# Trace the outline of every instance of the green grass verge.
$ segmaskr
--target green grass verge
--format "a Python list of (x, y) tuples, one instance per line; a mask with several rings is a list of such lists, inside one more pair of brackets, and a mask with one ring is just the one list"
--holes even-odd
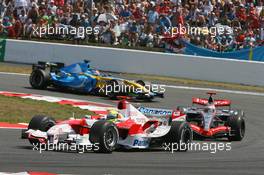
[(84, 116), (85, 115), (90, 115), (95, 114), (92, 112), (87, 110), (83, 110), (79, 108), (70, 106), (71, 105), (62, 105), (55, 103), (48, 102), (42, 101), (38, 101), (29, 99), (25, 99), (17, 97), (11, 97), (1, 96), (0, 94), (0, 122), (7, 122), (14, 123), (25, 122), (29, 122), (32, 117), (37, 114), (43, 114), (48, 116), (52, 116), (54, 119), (59, 120), (64, 119), (68, 119), (73, 116), (73, 112), (76, 118), (80, 118)]
[(15, 73), (19, 73), (30, 74), (32, 71), (32, 67), (28, 65), (15, 64), (11, 64), (3, 63), (0, 62), (0, 72), (6, 72)]

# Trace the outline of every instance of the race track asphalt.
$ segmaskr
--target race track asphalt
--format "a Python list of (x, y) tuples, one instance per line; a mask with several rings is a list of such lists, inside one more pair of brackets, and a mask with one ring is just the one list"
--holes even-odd
[[(231, 147), (231, 151), (218, 151), (214, 154), (207, 151), (201, 151), (177, 152), (173, 153), (161, 150), (132, 151), (124, 152), (114, 152), (111, 154), (106, 154), (86, 153), (82, 154), (74, 153), (46, 151), (40, 154), (38, 151), (33, 151), (29, 143), (25, 140), (20, 140), (20, 130), (0, 129), (0, 172), (42, 171), (48, 172), (68, 174), (84, 174), (115, 175), (120, 174), (124, 175), (129, 174), (144, 174), (155, 175), (161, 174), (165, 175), (170, 174), (192, 174), (203, 175), (212, 174), (216, 175), (229, 174), (246, 174), (250, 175), (259, 174), (264, 174), (264, 136), (263, 132), (264, 124), (264, 97), (258, 96), (233, 94), (229, 93), (220, 93), (219, 97), (227, 98), (232, 100), (234, 108), (240, 108), (244, 110), (246, 114), (246, 136), (242, 142), (232, 142)], [(53, 90), (46, 91), (34, 90), (30, 88), (27, 76), (9, 75), (0, 74), (0, 91), (9, 91), (38, 94), (62, 97), (86, 100), (114, 104), (116, 103), (102, 97), (91, 96), (52, 91)], [(166, 98), (150, 103), (143, 104), (147, 106), (172, 108), (178, 105), (190, 105), (192, 96), (204, 97), (206, 92), (197, 90), (185, 90), (166, 88)]]

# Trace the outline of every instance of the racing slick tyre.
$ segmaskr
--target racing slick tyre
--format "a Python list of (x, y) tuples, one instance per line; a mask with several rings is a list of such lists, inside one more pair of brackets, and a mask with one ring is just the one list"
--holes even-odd
[[(29, 123), (28, 127), (28, 131), (30, 129), (43, 131), (44, 132), (48, 131), (50, 128), (56, 124), (55, 120), (53, 118), (42, 115), (37, 115), (33, 117)], [(39, 141), (36, 139), (29, 139), (29, 141), (33, 146), (33, 144), (35, 145), (39, 144)]]
[(188, 149), (188, 144), (192, 142), (192, 131), (187, 122), (181, 121), (172, 121), (171, 124), (171, 128), (168, 134), (166, 134), (164, 140), (164, 144), (165, 144), (171, 148), (169, 149), (173, 149), (180, 152), (186, 152)]
[(227, 123), (227, 125), (231, 127), (231, 134), (232, 135), (228, 136), (228, 140), (231, 141), (240, 141), (244, 138), (245, 134), (245, 127), (244, 112), (240, 110), (238, 110), (236, 115), (232, 115), (228, 118)]
[[(152, 92), (152, 87), (151, 83), (145, 82), (142, 80), (137, 80), (136, 83), (144, 87), (151, 92)], [(151, 102), (153, 99), (153, 97), (147, 98), (144, 97), (142, 98), (146, 100), (144, 101)], [(138, 98), (141, 99), (141, 97)]]
[[(156, 95), (154, 96), (157, 96), (161, 98), (164, 98), (164, 93), (162, 92), (157, 92), (160, 90), (156, 88), (158, 87), (154, 88), (153, 85), (149, 82), (145, 82), (142, 80), (138, 80), (135, 82), (144, 87), (151, 92), (155, 93)], [(145, 100), (151, 102), (153, 99), (153, 97), (149, 98), (148, 98)]]
[(50, 77), (49, 73), (48, 73), (41, 69), (37, 69), (35, 70), (31, 73), (29, 81), (32, 87), (36, 89), (46, 89), (48, 85), (50, 78)]
[(114, 123), (109, 121), (104, 120), (100, 120), (100, 121), (95, 122), (91, 128), (89, 138), (91, 143), (96, 144), (98, 144), (98, 148), (96, 151), (94, 148), (94, 152), (105, 153), (110, 153), (114, 150), (116, 149), (119, 136), (118, 130)]
[(137, 80), (136, 83), (137, 83), (144, 87), (152, 92), (152, 84), (149, 82), (145, 82), (142, 80)]
[(146, 84), (145, 83), (143, 80), (137, 80), (136, 83), (140, 84), (140, 85), (145, 87)]

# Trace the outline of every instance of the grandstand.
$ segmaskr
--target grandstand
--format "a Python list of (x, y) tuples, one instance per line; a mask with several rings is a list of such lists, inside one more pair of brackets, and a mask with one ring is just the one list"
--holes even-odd
[[(263, 45), (264, 37), (264, 0), (158, 0), (154, 1), (150, 0), (113, 0), (109, 1), (77, 0), (2, 0), (0, 6), (1, 19), (0, 32), (0, 36), (5, 37), (19, 39), (38, 39), (68, 41), (78, 44), (101, 44), (113, 46), (138, 47), (155, 48), (162, 48), (165, 52), (181, 53), (185, 53), (186, 42), (199, 48), (203, 48), (218, 52), (231, 52), (246, 49), (251, 49)], [(182, 26), (186, 28), (190, 27), (207, 29), (205, 32), (192, 33), (180, 32)], [(173, 29), (178, 29), (178, 33), (173, 32)]]

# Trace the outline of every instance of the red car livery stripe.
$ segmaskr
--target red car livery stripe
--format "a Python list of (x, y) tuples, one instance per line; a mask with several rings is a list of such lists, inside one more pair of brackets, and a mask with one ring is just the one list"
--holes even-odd
[(207, 131), (200, 127), (193, 124), (190, 124), (190, 126), (192, 129), (194, 131), (199, 134), (203, 136), (210, 137), (216, 135), (217, 133), (224, 132), (229, 133), (230, 131), (230, 127), (225, 126), (221, 126), (214, 128), (212, 128)]

